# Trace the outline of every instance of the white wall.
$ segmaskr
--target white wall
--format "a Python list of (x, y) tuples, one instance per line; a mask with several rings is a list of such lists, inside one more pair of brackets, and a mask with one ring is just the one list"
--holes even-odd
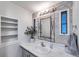
[(74, 31), (78, 36), (78, 46), (79, 44), (79, 8), (78, 4), (79, 6), (79, 1), (75, 1), (74, 3), (73, 1), (73, 25), (77, 25), (77, 29), (74, 30)]
[[(61, 34), (61, 29), (60, 31), (61, 27), (61, 21), (60, 16), (61, 18), (60, 11), (62, 10), (58, 11), (55, 13), (55, 41), (56, 43), (60, 43), (67, 44), (67, 40), (69, 39), (69, 35), (65, 35)], [(70, 29), (69, 26), (68, 28)], [(63, 11), (63, 8), (62, 9)], [(67, 21), (68, 21), (68, 20), (67, 19)], [(69, 24), (70, 24), (70, 23), (69, 22)]]
[[(26, 42), (27, 41), (27, 38), (26, 35), (24, 35), (24, 32), (26, 29), (27, 26), (31, 26), (32, 25), (32, 15), (31, 12), (29, 12), (28, 10), (26, 10), (20, 7), (20, 6), (18, 6), (10, 2), (2, 2), (0, 1), (0, 14), (2, 16), (11, 18), (18, 19), (18, 39), (21, 41), (22, 41), (22, 40)], [(15, 52), (15, 49), (11, 51), (14, 51), (14, 52), (11, 52), (11, 53), (10, 52), (7, 52), (8, 50), (6, 50), (6, 51), (9, 55), (11, 54), (15, 56), (15, 53), (14, 52)], [(1, 50), (1, 47), (0, 50), (3, 52), (5, 48), (9, 48), (8, 46)], [(18, 49), (17, 52), (19, 52)], [(11, 48), (11, 45), (10, 45)], [(16, 48), (16, 47), (15, 47)], [(18, 47), (17, 47), (18, 48)], [(10, 53), (10, 54), (9, 54)], [(0, 54), (1, 55), (1, 54)], [(18, 56), (18, 55), (17, 56)]]
[(18, 47), (20, 46), (16, 43), (17, 44), (8, 45), (10, 46), (0, 48), (0, 57), (21, 57), (22, 56), (22, 52), (21, 47)]

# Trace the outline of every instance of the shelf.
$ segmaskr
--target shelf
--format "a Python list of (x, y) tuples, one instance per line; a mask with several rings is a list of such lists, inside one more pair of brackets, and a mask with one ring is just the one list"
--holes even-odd
[(17, 22), (5, 21), (1, 21), (2, 24), (3, 22), (6, 23), (10, 23), (17, 24)]
[(17, 23), (5, 22), (1, 22), (1, 24), (8, 24), (17, 25)]
[(3, 37), (2, 41), (1, 39), (2, 43), (8, 42), (11, 42), (15, 40), (18, 40), (18, 38), (16, 37), (12, 38), (6, 38), (4, 39)]
[(5, 27), (7, 26), (2, 26), (1, 29), (17, 29), (17, 27), (7, 27), (9, 26)]
[(18, 34), (18, 32), (16, 31), (2, 31), (1, 34), (2, 36), (11, 35)]
[(17, 21), (19, 20), (10, 18), (4, 17), (2, 15), (1, 20), (8, 21), (19, 22)]
[(10, 31), (19, 31), (16, 29), (10, 29), (12, 28), (7, 29), (3, 28), (2, 30), (1, 28), (1, 32), (5, 31), (9, 32)]
[(18, 39), (17, 35), (13, 35), (15, 36), (7, 36), (1, 37), (2, 40), (1, 41), (2, 43), (6, 42), (15, 41), (13, 40), (18, 40)]
[(8, 35), (1, 35), (1, 37), (12, 36), (17, 36), (17, 34), (12, 34)]
[(1, 38), (13, 38), (18, 36), (16, 35), (13, 35), (9, 36), (1, 36)]
[(1, 43), (6, 43), (12, 41), (10, 42), (17, 40), (18, 38), (18, 20), (5, 17), (1, 17), (1, 23), (0, 21), (1, 25), (0, 27), (1, 29), (1, 34), (0, 32), (1, 36), (0, 34), (1, 39)]

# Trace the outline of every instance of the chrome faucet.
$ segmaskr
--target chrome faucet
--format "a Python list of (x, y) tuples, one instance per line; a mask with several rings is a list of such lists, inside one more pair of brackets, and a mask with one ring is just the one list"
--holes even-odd
[(41, 46), (44, 47), (45, 47), (45, 46), (44, 42), (41, 42)]

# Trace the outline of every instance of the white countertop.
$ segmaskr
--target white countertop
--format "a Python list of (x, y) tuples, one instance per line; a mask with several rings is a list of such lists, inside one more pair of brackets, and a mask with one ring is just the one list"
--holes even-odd
[[(40, 57), (73, 57), (73, 55), (71, 55), (65, 52), (65, 48), (64, 45), (60, 44), (55, 44), (54, 42), (53, 47), (51, 50), (49, 47), (49, 43), (51, 42), (44, 41), (42, 42), (45, 42), (46, 45), (48, 45), (48, 48), (44, 48), (44, 49), (42, 48), (44, 47), (40, 47), (41, 44), (39, 43), (43, 41), (42, 40), (35, 40), (37, 41), (31, 43), (25, 42), (27, 43), (21, 42), (20, 41), (20, 46), (21, 46), (25, 49), (37, 56)], [(46, 53), (44, 50), (44, 52), (42, 51), (45, 49), (46, 50), (47, 49)], [(41, 49), (43, 49), (41, 52), (40, 48)], [(39, 49), (40, 51), (38, 51)], [(58, 45), (59, 45), (59, 46), (58, 47)], [(55, 47), (55, 48), (54, 49), (54, 47)], [(37, 48), (38, 48), (38, 49), (37, 50)]]

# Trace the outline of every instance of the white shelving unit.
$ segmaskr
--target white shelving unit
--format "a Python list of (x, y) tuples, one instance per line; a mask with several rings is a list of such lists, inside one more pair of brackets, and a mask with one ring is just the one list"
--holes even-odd
[(0, 42), (3, 43), (11, 42), (17, 40), (18, 40), (18, 20), (17, 19), (13, 19), (5, 17), (2, 17), (1, 15), (0, 19), (1, 17), (0, 22)]

